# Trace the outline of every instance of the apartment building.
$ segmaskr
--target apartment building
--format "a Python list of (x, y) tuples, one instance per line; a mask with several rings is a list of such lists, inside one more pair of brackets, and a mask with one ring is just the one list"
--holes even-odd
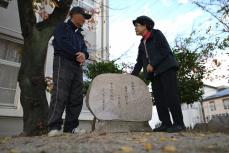
[[(16, 0), (0, 0), (0, 56), (0, 135), (11, 135), (21, 133), (23, 125), (22, 119), (23, 115), (23, 111), (20, 102), (20, 89), (17, 81), (18, 73), (20, 66), (20, 60), (19, 53), (22, 49), (23, 45), (23, 38), (21, 32), (18, 9)], [(85, 30), (86, 39), (88, 42), (88, 49), (90, 56), (90, 61), (105, 60), (109, 60), (109, 44), (108, 35), (109, 25), (108, 18), (109, 14), (108, 7), (108, 0), (73, 0), (72, 6), (79, 6), (83, 7), (88, 10), (95, 10), (99, 12), (94, 16), (95, 22), (91, 30), (88, 22), (84, 28)], [(46, 63), (45, 64), (46, 68), (45, 75), (51, 77), (52, 75), (53, 47), (50, 40), (48, 47)], [(85, 126), (87, 126), (87, 121), (91, 120), (92, 116), (85, 106), (80, 116), (80, 119)], [(47, 93), (47, 98), (50, 102), (50, 95), (51, 94)], [(41, 20), (42, 16), (37, 16), (37, 21)]]

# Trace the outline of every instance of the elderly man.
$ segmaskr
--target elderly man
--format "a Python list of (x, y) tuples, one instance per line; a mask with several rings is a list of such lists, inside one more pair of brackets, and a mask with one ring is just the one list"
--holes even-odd
[[(54, 32), (54, 37), (53, 42), (54, 50), (53, 73), (53, 79), (54, 85), (52, 94), (51, 99), (49, 117), (48, 123), (49, 131), (48, 136), (54, 136), (62, 134), (62, 131), (66, 132), (70, 133), (85, 132), (78, 128), (79, 122), (78, 118), (82, 109), (83, 99), (82, 88), (83, 90), (83, 76), (82, 65), (89, 56), (85, 43), (83, 35), (81, 33), (82, 29), (81, 28), (87, 19), (91, 18), (90, 14), (86, 13), (84, 9), (80, 7), (73, 7), (70, 12), (70, 18), (67, 22), (61, 23), (57, 26)], [(62, 126), (63, 122), (62, 117), (64, 110), (66, 111), (64, 126), (63, 131)]]

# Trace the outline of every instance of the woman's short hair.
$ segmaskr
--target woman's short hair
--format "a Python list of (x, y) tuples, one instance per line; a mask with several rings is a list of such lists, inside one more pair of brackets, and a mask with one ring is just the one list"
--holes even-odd
[(133, 24), (136, 25), (136, 23), (143, 25), (146, 25), (147, 30), (152, 30), (154, 27), (154, 22), (150, 17), (146, 16), (141, 16), (137, 17), (134, 21), (133, 19)]

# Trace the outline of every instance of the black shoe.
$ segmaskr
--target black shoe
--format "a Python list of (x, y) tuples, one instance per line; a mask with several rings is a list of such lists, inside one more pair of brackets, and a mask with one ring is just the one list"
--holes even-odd
[(152, 130), (155, 132), (167, 132), (167, 129), (171, 127), (172, 126), (163, 125), (163, 124), (159, 127)]
[(169, 128), (167, 130), (168, 133), (172, 133), (184, 131), (186, 128), (184, 125), (174, 125)]

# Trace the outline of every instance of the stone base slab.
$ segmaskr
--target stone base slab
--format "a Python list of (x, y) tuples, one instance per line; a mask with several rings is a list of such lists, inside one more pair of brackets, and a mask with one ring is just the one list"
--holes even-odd
[(150, 126), (149, 125), (148, 121), (139, 122), (131, 121), (111, 121), (97, 120), (95, 123), (93, 131), (100, 132), (109, 132), (113, 133), (118, 132), (151, 132), (152, 130)]

